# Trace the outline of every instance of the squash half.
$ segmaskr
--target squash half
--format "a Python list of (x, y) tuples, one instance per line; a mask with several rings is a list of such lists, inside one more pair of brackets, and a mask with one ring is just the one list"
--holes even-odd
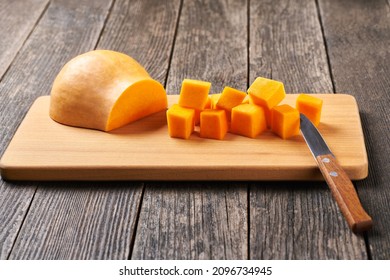
[(120, 127), (139, 119), (163, 110), (167, 109), (167, 96), (164, 87), (158, 82), (150, 77), (146, 70), (134, 59), (122, 53), (106, 50), (95, 50), (80, 55), (67, 62), (57, 76), (52, 86), (49, 116), (54, 120), (66, 125), (109, 131)]

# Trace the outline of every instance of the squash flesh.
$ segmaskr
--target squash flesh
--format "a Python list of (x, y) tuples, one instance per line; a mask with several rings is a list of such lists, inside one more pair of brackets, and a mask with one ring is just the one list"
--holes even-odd
[(177, 104), (172, 105), (166, 112), (168, 129), (169, 135), (173, 138), (177, 138), (188, 139), (191, 135), (194, 130), (194, 126), (195, 110), (193, 109), (183, 107)]
[(242, 104), (237, 106), (232, 109), (231, 124), (230, 131), (235, 134), (237, 134), (248, 137), (253, 138), (262, 133), (266, 128), (266, 121), (264, 112), (263, 108), (254, 104)]
[(214, 94), (210, 95), (210, 109), (216, 109), (217, 104), (219, 99), (221, 95), (221, 93), (216, 93), (218, 94)]
[(305, 116), (309, 118), (310, 122), (311, 120), (317, 128), (320, 122), (322, 106), (323, 102), (322, 99), (312, 96), (305, 94), (300, 94), (297, 99), (296, 102), (296, 107), (299, 112), (305, 114)]
[(299, 134), (300, 121), (299, 112), (298, 110), (286, 104), (275, 106), (272, 110), (272, 121), (271, 128), (273, 132), (283, 139), (287, 139)]
[(246, 93), (230, 87), (225, 87), (222, 93), (217, 102), (216, 106), (218, 109), (222, 109), (226, 111), (229, 116), (231, 112), (232, 108), (242, 103), (242, 102), (247, 95)]
[(268, 79), (261, 77), (257, 77), (248, 89), (248, 93), (251, 97), (254, 103), (270, 110), (275, 106), (279, 104), (284, 98), (286, 94), (285, 92), (283, 83), (275, 80)]
[(210, 82), (188, 79), (184, 79), (182, 83), (179, 99), (179, 105), (183, 107), (191, 108), (199, 110), (204, 110), (208, 101), (208, 95), (210, 90), (211, 84)]
[(226, 114), (225, 110), (207, 109), (202, 111), (200, 115), (200, 137), (221, 140), (224, 138), (228, 130), (228, 126)]
[(123, 92), (112, 108), (106, 125), (106, 131), (109, 131), (127, 124), (147, 116), (165, 109), (167, 106), (165, 94), (159, 94), (164, 90), (161, 84), (151, 79), (146, 79), (132, 85)]

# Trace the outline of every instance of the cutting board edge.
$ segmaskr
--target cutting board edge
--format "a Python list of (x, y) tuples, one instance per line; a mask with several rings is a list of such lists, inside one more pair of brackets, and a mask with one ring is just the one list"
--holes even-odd
[[(248, 168), (248, 166), (232, 169), (226, 166), (216, 166), (213, 168), (208, 167), (190, 166), (182, 167), (179, 173), (176, 166), (156, 167), (151, 166), (145, 167), (123, 168), (109, 168), (98, 166), (66, 168), (53, 166), (49, 167), (35, 167), (7, 164), (3, 160), (0, 164), (0, 174), (3, 179), (11, 181), (15, 180), (24, 181), (32, 180), (41, 181), (158, 181), (232, 181), (325, 181), (317, 167), (297, 169), (292, 170), (287, 166), (280, 166), (277, 168), (252, 167)], [(355, 181), (362, 180), (368, 177), (368, 164), (362, 164), (358, 166), (349, 166), (344, 168), (350, 178)]]

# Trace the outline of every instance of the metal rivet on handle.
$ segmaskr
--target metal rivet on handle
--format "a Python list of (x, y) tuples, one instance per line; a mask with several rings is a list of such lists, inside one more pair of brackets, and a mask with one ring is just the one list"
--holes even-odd
[(330, 161), (330, 159), (326, 157), (327, 158), (323, 158), (322, 161), (322, 162), (327, 163), (331, 162)]
[(334, 171), (331, 171), (329, 174), (333, 177), (337, 177), (338, 175), (338, 173)]

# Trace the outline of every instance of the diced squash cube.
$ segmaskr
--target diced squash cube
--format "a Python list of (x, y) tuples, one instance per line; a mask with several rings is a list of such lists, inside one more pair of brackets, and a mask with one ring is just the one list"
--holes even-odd
[(318, 126), (320, 122), (323, 100), (319, 98), (312, 96), (304, 94), (300, 94), (297, 99), (296, 102), (296, 107), (299, 112), (302, 113), (312, 121), (315, 126)]
[(266, 121), (264, 112), (263, 108), (254, 104), (242, 104), (237, 106), (232, 109), (231, 122), (230, 132), (244, 136), (254, 138), (261, 133), (266, 129)]
[(300, 120), (299, 111), (287, 104), (276, 106), (272, 109), (272, 122), (271, 127), (272, 131), (283, 139), (287, 139), (298, 134), (299, 134)]
[[(194, 122), (196, 126), (200, 124), (200, 114), (202, 111), (203, 110), (194, 109), (195, 111)], [(206, 105), (204, 109), (210, 109), (211, 103), (211, 98), (212, 97), (208, 96)]]
[(221, 93), (217, 93), (219, 94), (214, 94), (210, 95), (210, 109), (216, 109), (216, 105), (221, 95)]
[(242, 104), (249, 104), (250, 102), (250, 96), (247, 94), (244, 99), (243, 98)]
[[(258, 105), (258, 106), (262, 107), (262, 108), (264, 111), (265, 116), (266, 120), (267, 128), (271, 128), (272, 111), (272, 109), (268, 109), (268, 108), (264, 106)], [(251, 104), (256, 104), (253, 101), (251, 96), (250, 95), (246, 95), (248, 96), (248, 103)]]
[(174, 138), (179, 138), (188, 139), (194, 130), (194, 122), (195, 110), (190, 108), (185, 108), (177, 104), (175, 104), (168, 109), (166, 113), (167, 117), (168, 131), (170, 136)]
[(194, 109), (194, 122), (195, 126), (199, 125), (200, 123), (200, 113), (203, 111), (201, 110)]
[[(195, 109), (195, 118), (194, 116), (195, 121), (194, 121), (196, 126), (200, 124), (200, 112), (201, 114), (202, 110)], [(208, 96), (206, 105), (204, 109), (210, 109), (211, 103), (211, 98), (212, 97)]]
[(262, 107), (264, 110), (266, 121), (267, 127), (270, 128), (271, 128), (272, 118), (272, 109), (267, 109), (269, 108)]
[(208, 95), (206, 104), (204, 109), (211, 109), (211, 97), (212, 96)]
[(232, 108), (242, 103), (242, 102), (247, 95), (246, 93), (230, 87), (225, 87), (216, 105), (217, 108), (220, 109), (226, 110), (229, 120), (229, 118)]
[(208, 138), (222, 140), (225, 136), (228, 130), (227, 120), (226, 116), (226, 112), (223, 110), (207, 109), (202, 111), (200, 115), (200, 137), (204, 138)]
[(258, 105), (262, 106), (268, 109), (272, 109), (273, 107), (277, 105), (284, 99), (286, 95), (283, 83), (275, 80), (267, 79), (262, 77), (258, 77), (251, 85), (248, 90), (248, 92), (251, 97), (253, 102)]
[(211, 83), (203, 81), (188, 79), (183, 79), (179, 100), (179, 105), (183, 107), (191, 108), (199, 110), (203, 110), (206, 106), (209, 92), (210, 91)]

